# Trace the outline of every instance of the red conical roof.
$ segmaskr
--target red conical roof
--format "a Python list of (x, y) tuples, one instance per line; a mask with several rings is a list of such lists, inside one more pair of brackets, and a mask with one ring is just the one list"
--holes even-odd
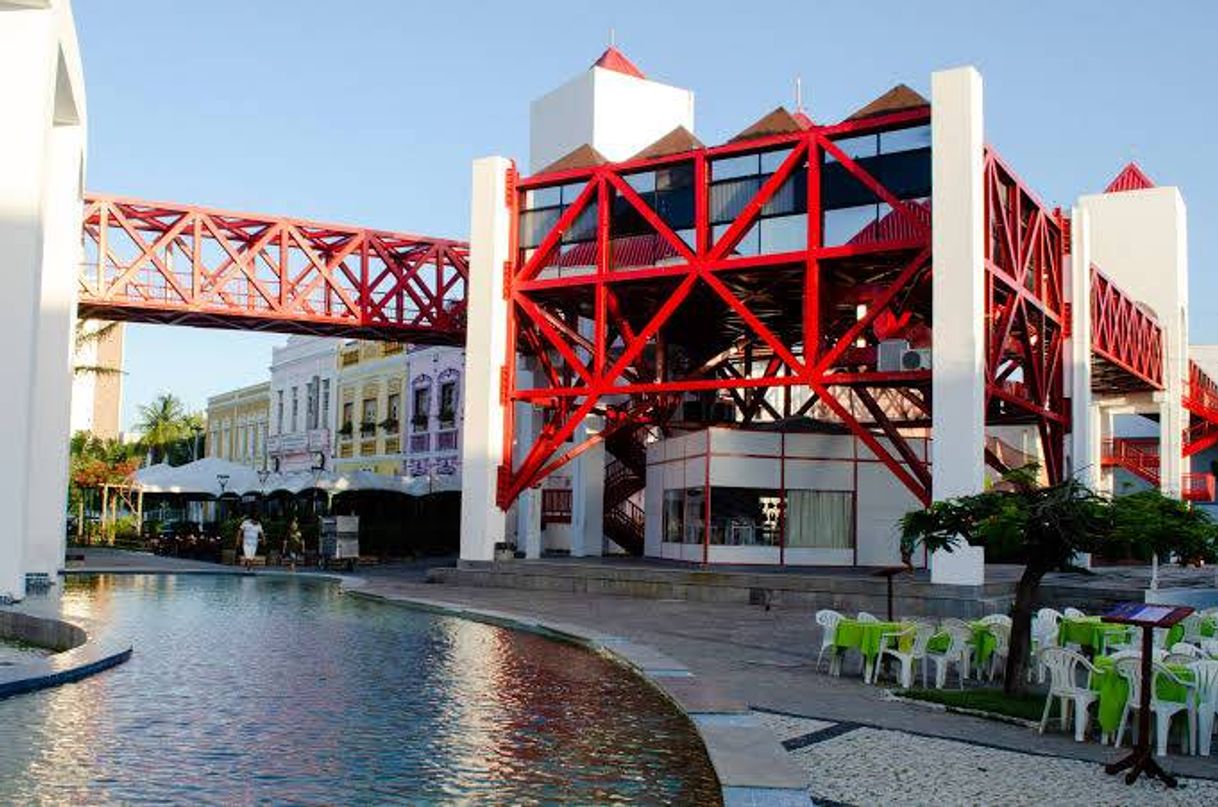
[(614, 71), (642, 79), (647, 78), (639, 68), (615, 47), (610, 45), (592, 66)]
[(1147, 189), (1155, 187), (1154, 183), (1140, 168), (1135, 162), (1130, 162), (1108, 185), (1104, 192), (1109, 193)]

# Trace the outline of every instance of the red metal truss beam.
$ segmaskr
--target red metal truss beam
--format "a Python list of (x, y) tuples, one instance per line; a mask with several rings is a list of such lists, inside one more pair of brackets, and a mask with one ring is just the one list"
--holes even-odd
[(1140, 306), (1096, 267), (1090, 268), (1091, 307), (1091, 348), (1093, 353), (1131, 377), (1138, 387), (1158, 390), (1163, 388), (1163, 333), (1157, 319)]
[(1218, 445), (1218, 384), (1194, 361), (1189, 361), (1189, 377), (1186, 383), (1183, 404), (1191, 416), (1193, 426), (1186, 431), (1183, 452), (1186, 458)]
[(83, 317), (406, 341), (427, 344), (461, 344), (464, 340), (469, 247), (458, 241), (287, 218), (88, 193), (82, 223), (86, 254), (79, 276), (79, 311)]
[[(532, 444), (517, 446), (509, 420), (497, 499), (502, 508), (586, 447), (569, 443), (580, 423), (589, 413), (647, 412), (659, 419), (682, 394), (721, 392), (732, 396), (749, 418), (762, 408), (773, 418), (781, 413), (762, 397), (765, 388), (804, 386), (921, 501), (929, 501), (929, 473), (901, 436), (897, 424), (875, 400), (875, 394), (906, 387), (927, 388), (929, 372), (882, 373), (846, 360), (855, 341), (871, 339), (876, 316), (887, 310), (899, 315), (930, 272), (930, 233), (926, 208), (900, 198), (834, 142), (837, 138), (927, 123), (930, 109), (924, 108), (662, 157), (567, 170), (517, 180), (513, 218), (517, 222), (529, 193), (562, 186), (567, 202), (528, 252), (519, 252), (506, 274), (510, 331), (505, 360), (505, 409), (518, 400), (545, 408), (547, 422)], [(819, 185), (822, 156), (827, 152), (851, 180), (872, 194), (901, 224), (870, 230), (866, 240), (827, 246), (822, 242)], [(679, 315), (689, 322), (691, 298), (722, 309), (741, 345), (755, 346), (767, 363), (759, 375), (728, 362), (736, 346), (709, 357), (693, 352), (693, 375), (669, 370), (667, 326)], [(711, 225), (709, 213), (712, 160), (765, 152), (783, 152), (730, 221)], [(806, 233), (801, 248), (746, 255), (737, 248), (776, 198), (798, 181), (806, 182)], [(692, 230), (677, 232), (632, 181), (637, 173), (678, 166), (692, 177)], [(865, 315), (844, 329), (821, 323), (822, 301), (839, 292), (824, 270), (826, 261), (852, 261), (863, 269), (858, 280), (876, 288)], [(644, 224), (664, 263), (616, 269), (613, 222), (619, 211)], [(555, 352), (579, 374), (558, 385), (550, 372), (527, 390), (516, 385), (516, 330), (527, 334), (529, 349)], [(770, 281), (799, 284), (798, 328), (787, 314), (776, 321)], [(862, 388), (884, 420), (864, 423), (837, 395), (850, 397)], [(566, 316), (578, 316), (586, 327), (554, 327)], [(581, 233), (574, 247), (570, 236), (577, 227)], [(580, 271), (550, 271), (576, 265)]]
[(986, 393), (987, 424), (1021, 423), (1035, 426), (1040, 438), (1049, 480), (1059, 481), (1064, 473), (1064, 441), (1069, 428), (1069, 403), (1064, 394), (1066, 308), (1063, 294), (1065, 283), (1065, 221), (1059, 211), (1050, 211), (990, 146), (986, 148), (984, 162), (986, 310)]

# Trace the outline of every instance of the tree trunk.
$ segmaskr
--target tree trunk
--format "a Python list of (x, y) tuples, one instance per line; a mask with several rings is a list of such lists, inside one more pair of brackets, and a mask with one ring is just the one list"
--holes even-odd
[(1032, 612), (1036, 599), (1036, 595), (1045, 571), (1028, 564), (1017, 584), (1015, 601), (1013, 607), (1011, 635), (1005, 672), (1004, 689), (1005, 694), (1015, 694), (1023, 691), (1026, 683), (1026, 672), (1031, 640), (1031, 628)]

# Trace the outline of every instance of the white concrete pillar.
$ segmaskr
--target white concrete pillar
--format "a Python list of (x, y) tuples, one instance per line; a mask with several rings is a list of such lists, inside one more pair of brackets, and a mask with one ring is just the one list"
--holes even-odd
[(504, 410), (500, 400), (500, 378), (506, 350), (507, 304), (503, 296), (504, 266), (510, 257), (511, 216), (506, 197), (506, 177), (513, 164), (503, 157), (486, 157), (473, 162), (467, 326), (462, 454), (462, 492), (460, 558), (467, 561), (491, 561), (494, 544), (504, 540), (506, 515), (496, 504), (497, 474), (503, 458)]
[(1184, 411), (1182, 405), (1183, 384), (1179, 381), (1173, 384), (1172, 379), (1168, 379), (1166, 391), (1154, 395), (1159, 408), (1160, 489), (1165, 495), (1179, 498), (1182, 494), (1182, 480), (1184, 467), (1183, 448)]
[[(44, 289), (43, 268), (47, 261), (63, 259), (67, 252), (47, 244), (48, 239), (63, 237), (64, 204), (71, 201), (61, 188), (69, 156), (80, 171), (80, 154), (68, 155), (72, 142), (52, 135), (55, 121), (83, 121), (84, 95), (70, 10), (61, 2), (38, 8), (6, 4), (0, 22), (0, 130), (0, 266), (4, 270), (5, 292), (0, 298), (0, 335), (6, 347), (0, 354), (0, 411), (5, 412), (0, 437), (6, 449), (0, 472), (0, 599), (22, 599), (31, 549), (41, 560), (56, 553), (30, 541), (30, 507), (49, 507), (62, 524), (67, 489), (61, 486), (52, 494), (47, 485), (59, 485), (63, 475), (52, 471), (44, 474), (38, 465), (45, 462), (62, 468), (62, 458), (40, 454), (52, 441), (45, 439), (48, 422), (35, 423), (34, 411), (43, 404), (37, 399), (40, 359), (53, 357), (55, 343), (64, 344), (53, 332), (64, 324), (62, 315), (44, 331), (40, 319), (44, 304), (60, 290), (53, 282)], [(69, 360), (65, 352), (55, 363), (60, 372)], [(66, 410), (57, 429), (66, 434), (68, 423)], [(61, 180), (48, 194), (48, 178)], [(61, 385), (52, 385), (60, 398)]]
[[(524, 552), (527, 559), (540, 559), (542, 548), (541, 515), (541, 490), (539, 486), (524, 490), (518, 499), (516, 514), (517, 547)], [(518, 452), (528, 450), (534, 443), (541, 429), (541, 415), (531, 404), (515, 404), (515, 432)], [(518, 384), (521, 389), (535, 386), (534, 361), (527, 359), (520, 359), (517, 369)]]
[[(573, 491), (572, 536), (571, 555), (575, 557), (597, 557), (603, 555), (604, 531), (604, 514), (603, 505), (606, 456), (604, 442), (599, 442), (579, 456), (573, 463)], [(590, 434), (602, 429), (600, 418), (589, 416), (576, 432), (575, 439), (582, 442)]]
[(63, 121), (51, 129), (44, 197), (44, 247), (36, 333), (34, 381), (30, 389), (31, 428), (29, 434), (30, 465), (25, 569), (27, 573), (44, 574), (54, 581), (64, 562), (66, 550), (66, 523), (65, 502), (68, 480), (69, 426), (71, 413), (73, 333), (76, 314), (76, 284), (79, 265), (83, 257), (80, 232), (84, 141), (84, 128), (79, 122)]
[(1075, 207), (1072, 212), (1071, 224), (1072, 232), (1071, 243), (1069, 297), (1071, 313), (1067, 386), (1071, 401), (1070, 473), (1079, 481), (1093, 489), (1099, 485), (1099, 427), (1093, 415), (1091, 388), (1091, 285), (1088, 213), (1083, 209)]
[[(934, 341), (933, 346), (933, 442), (932, 446), (933, 498), (939, 500), (981, 492), (984, 486), (985, 389), (983, 105), (982, 79), (973, 67), (961, 67), (932, 74), (932, 216)], [(976, 586), (984, 582), (984, 549), (961, 544), (952, 552), (937, 552), (931, 557), (932, 582)]]

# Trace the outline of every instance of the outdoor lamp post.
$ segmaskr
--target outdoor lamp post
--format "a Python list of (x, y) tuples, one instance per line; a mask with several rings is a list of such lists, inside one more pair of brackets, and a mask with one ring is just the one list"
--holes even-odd
[(230, 475), (221, 473), (215, 476), (220, 487), (221, 494), (217, 502), (217, 519), (218, 521), (222, 520), (223, 514), (221, 501), (226, 490), (226, 487), (230, 479)]
[(271, 471), (264, 467), (256, 472), (260, 485), (260, 501), (259, 506), (260, 512), (264, 517), (266, 513), (266, 483)]

